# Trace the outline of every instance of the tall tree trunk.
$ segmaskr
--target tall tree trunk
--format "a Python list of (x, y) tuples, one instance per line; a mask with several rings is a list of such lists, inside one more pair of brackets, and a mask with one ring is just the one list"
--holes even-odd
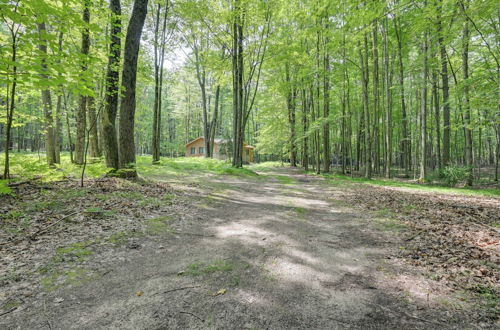
[(168, 10), (168, 0), (166, 0), (163, 14), (162, 27), (161, 32), (159, 28), (161, 12), (161, 4), (157, 3), (154, 38), (154, 54), (155, 76), (155, 97), (153, 113), (152, 156), (153, 163), (156, 163), (160, 161), (161, 140), (160, 141), (161, 133), (161, 119), (162, 97), (163, 75), (163, 68), (166, 38), (166, 26)]
[(302, 157), (302, 167), (306, 170), (304, 171), (308, 171), (309, 167), (308, 144), (308, 112), (309, 102), (308, 102), (305, 89), (302, 89), (302, 124), (303, 134)]
[(74, 162), (73, 153), (73, 144), (71, 130), (70, 128), (69, 111), (67, 103), (67, 97), (63, 90), (64, 107), (65, 111), (66, 124), (66, 128), (67, 132), (68, 140), (70, 155), (70, 160), (72, 164)]
[(233, 26), (233, 46), (232, 53), (233, 69), (233, 108), (234, 106), (233, 117), (233, 167), (242, 167), (243, 162), (242, 157), (243, 153), (243, 134), (244, 130), (243, 121), (243, 99), (244, 95), (243, 76), (243, 55), (243, 15), (240, 0), (235, 0), (234, 2), (235, 20)]
[(323, 102), (323, 115), (325, 122), (323, 128), (323, 158), (324, 156), (323, 171), (328, 173), (330, 170), (331, 155), (330, 154), (330, 129), (329, 120), (330, 98), (330, 60), (328, 48), (328, 39), (325, 40), (324, 69), (323, 94), (324, 99)]
[(136, 99), (136, 84), (137, 66), (140, 42), (143, 27), (147, 11), (148, 0), (135, 0), (127, 31), (124, 50), (124, 59), (122, 77), (122, 85), (124, 92), (121, 102), (120, 108), (119, 147), (119, 168), (125, 168), (131, 166), (135, 166), (135, 153), (134, 132)]
[(62, 113), (62, 96), (60, 93), (58, 96), (57, 94), (57, 99), (55, 117), (55, 124), (54, 139), (55, 159), (55, 163), (61, 164), (60, 155), (62, 140), (62, 123), (61, 119), (63, 114)]
[(89, 133), (89, 151), (90, 157), (96, 158), (101, 156), (101, 153), (99, 149), (98, 135), (97, 124), (97, 115), (96, 111), (95, 100), (93, 96), (88, 96), (87, 98), (88, 122), (91, 127)]
[(434, 104), (436, 132), (436, 163), (438, 169), (441, 170), (442, 168), (441, 142), (440, 111), (439, 96), (437, 71), (433, 71), (432, 78), (433, 82), (432, 83), (432, 92)]
[[(75, 164), (83, 164), (84, 160), (86, 129), (87, 105), (87, 95), (80, 95), (79, 105), (77, 113), (77, 126), (75, 152)], [(90, 0), (84, 0), (84, 6), (82, 18), (85, 25), (82, 32), (82, 41), (81, 46), (82, 62), (81, 71), (84, 76), (88, 68), (88, 57), (90, 46), (89, 26), (90, 22)]]
[(401, 31), (398, 23), (396, 23), (400, 20), (396, 18), (394, 21), (398, 47), (399, 71), (400, 98), (401, 100), (402, 126), (402, 154), (403, 166), (405, 170), (405, 174), (408, 178), (411, 170), (411, 143), (409, 135), (408, 122), (405, 99), (404, 78), (404, 70), (402, 50), (402, 42)]
[(160, 159), (159, 150), (158, 129), (157, 131), (158, 109), (159, 101), (161, 97), (159, 93), (159, 41), (159, 30), (161, 11), (161, 4), (157, 2), (155, 15), (154, 34), (153, 46), (154, 54), (154, 68), (155, 86), (154, 97), (153, 114), (152, 137), (152, 163), (154, 164), (158, 163)]
[(387, 19), (386, 19), (383, 37), (384, 49), (384, 56), (385, 78), (385, 91), (387, 103), (385, 114), (385, 177), (390, 178), (391, 176), (392, 154), (392, 72), (390, 64), (389, 48), (388, 41), (388, 28)]
[(102, 131), (102, 144), (107, 167), (117, 169), (119, 165), (118, 149), (116, 123), (116, 117), (118, 108), (119, 88), (119, 69), (121, 49), (121, 11), (120, 0), (110, 0), (109, 6), (111, 13), (110, 23), (111, 29), (111, 37), (109, 49), (108, 64), (106, 78), (105, 106), (101, 117)]
[(421, 154), (420, 159), (420, 169), (419, 180), (424, 182), (426, 177), (427, 147), (427, 94), (428, 60), (427, 54), (428, 50), (428, 39), (427, 32), (424, 32), (424, 38), (422, 47), (423, 65), (423, 72), (421, 94), (421, 98), (420, 125), (421, 131), (420, 150)]
[(374, 154), (373, 158), (374, 162), (374, 171), (379, 174), (380, 170), (380, 162), (379, 129), (379, 113), (380, 109), (379, 90), (379, 66), (378, 43), (378, 22), (376, 19), (373, 23), (373, 86), (373, 112), (374, 116), (373, 127), (373, 135), (369, 138), (373, 138), (374, 148), (373, 152)]
[[(469, 49), (469, 29), (468, 20), (465, 20), (463, 29), (462, 40), (462, 67), (464, 83), (464, 122), (465, 144), (465, 160), (468, 170), (468, 174), (466, 182), (466, 186), (472, 186), (473, 180), (473, 150), (472, 139), (471, 118), (471, 114), (469, 90), (469, 67), (468, 63)], [(465, 14), (465, 8), (462, 2), (462, 9)]]
[(443, 106), (443, 137), (442, 160), (442, 167), (448, 166), (450, 162), (450, 115), (449, 92), (448, 72), (447, 61), (446, 47), (444, 43), (444, 38), (442, 30), (442, 26), (441, 17), (442, 9), (441, 5), (443, 0), (439, 0), (437, 26), (438, 40), (440, 56), (441, 67), (441, 71)]
[(17, 50), (17, 33), (13, 33), (11, 30), (12, 51), (11, 58), (13, 66), (13, 77), (12, 86), (10, 90), (10, 101), (8, 96), (9, 89), (7, 84), (7, 98), (6, 107), (7, 111), (6, 118), (5, 145), (5, 157), (4, 172), (3, 179), (10, 179), (10, 160), (9, 155), (11, 140), (11, 131), (15, 106), (15, 101), (17, 81), (17, 66), (16, 62)]
[[(58, 91), (55, 116), (54, 144), (55, 154), (55, 162), (60, 164), (60, 155), (62, 140), (62, 120), (61, 122), (62, 114), (62, 96), (61, 94), (62, 90), (62, 86), (58, 86)], [(62, 54), (63, 32), (59, 32), (58, 41), (58, 48), (59, 54)], [(58, 75), (61, 76), (61, 74)]]
[(364, 128), (365, 146), (365, 172), (364, 174), (366, 178), (370, 179), (372, 174), (371, 172), (372, 162), (372, 139), (370, 133), (370, 118), (369, 109), (368, 86), (369, 81), (368, 66), (368, 38), (366, 34), (364, 36), (364, 51), (362, 50), (360, 45), (358, 45), (359, 50), (361, 77), (363, 97)]
[(287, 83), (287, 96), (286, 98), (288, 114), (288, 119), (290, 127), (290, 136), (289, 140), (290, 144), (290, 163), (291, 167), (297, 167), (297, 157), (296, 134), (296, 117), (295, 113), (296, 97), (296, 91), (294, 86), (292, 86), (292, 79), (290, 76), (290, 70), (288, 62), (285, 69), (285, 79)]
[(218, 123), (219, 110), (220, 96), (220, 85), (217, 85), (215, 95), (214, 111), (213, 114), (209, 129), (209, 150), (206, 152), (209, 152), (211, 158), (212, 157), (214, 156), (214, 143), (216, 131)]
[(346, 93), (347, 75), (346, 56), (346, 49), (345, 45), (346, 41), (345, 32), (342, 38), (342, 63), (344, 64), (343, 73), (342, 101), (341, 102), (342, 113), (341, 126), (341, 163), (342, 161), (341, 169), (341, 173), (345, 175), (346, 169), (346, 158), (347, 160), (346, 151), (346, 104), (347, 100)]
[[(42, 90), (42, 100), (44, 112), (45, 124), (45, 145), (48, 165), (51, 166), (56, 163), (55, 152), (54, 125), (54, 120), (52, 110), (52, 106), (50, 90), (47, 86), (46, 88)], [(49, 77), (47, 73), (47, 69), (46, 58), (48, 56), (47, 51), (47, 35), (46, 27), (44, 22), (38, 24), (38, 30), (40, 34), (41, 39), (40, 43), (39, 48), (42, 54), (41, 65), (42, 69), (41, 78), (44, 80), (48, 81)]]

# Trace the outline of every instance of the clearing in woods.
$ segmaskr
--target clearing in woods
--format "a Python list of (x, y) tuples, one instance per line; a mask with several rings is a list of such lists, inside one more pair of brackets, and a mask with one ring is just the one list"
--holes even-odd
[[(53, 233), (39, 232), (34, 245), (59, 235), (67, 240), (62, 247), (45, 249), (50, 259), (31, 261), (27, 255), (25, 264), (39, 269), (29, 276), (28, 270), (19, 271), (17, 280), (5, 280), (0, 327), (6, 329), (342, 329), (417, 329), (486, 328), (495, 326), (496, 314), (483, 305), (479, 306), (464, 293), (436, 280), (423, 268), (417, 268), (397, 256), (405, 247), (411, 230), (402, 222), (391, 217), (391, 210), (382, 206), (376, 211), (369, 210), (361, 200), (358, 206), (355, 196), (365, 188), (368, 200), (378, 194), (374, 186), (351, 184), (305, 174), (297, 170), (278, 168), (262, 168), (257, 175), (194, 175), (178, 177), (162, 176), (160, 170), (148, 177), (164, 183), (150, 191), (120, 192), (122, 186), (108, 189), (95, 180), (83, 198), (95, 198), (107, 204), (100, 208), (86, 209), (84, 216), (92, 219), (84, 226), (85, 217), (53, 226)], [(109, 226), (83, 242), (79, 230), (105, 225)], [(499, 202), (497, 197), (472, 197), (482, 201), (498, 212)], [(23, 257), (30, 248), (28, 243), (18, 242), (20, 253)], [(2, 265), (9, 265), (15, 258), (6, 253)], [(135, 195), (128, 205), (118, 198)], [(54, 227), (74, 228), (74, 235)], [(441, 193), (418, 198), (431, 199)], [(410, 194), (401, 188), (396, 194)], [(111, 180), (105, 184), (124, 185)], [(93, 194), (93, 189), (102, 189), (100, 194)], [(165, 194), (165, 186), (174, 191)], [(111, 223), (122, 221), (118, 228)], [(137, 223), (143, 223), (145, 227), (134, 227)], [(22, 283), (34, 281), (32, 287)]]

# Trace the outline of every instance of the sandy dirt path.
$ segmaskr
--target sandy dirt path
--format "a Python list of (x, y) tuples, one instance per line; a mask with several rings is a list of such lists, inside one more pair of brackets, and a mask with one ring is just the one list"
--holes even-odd
[[(321, 180), (288, 169), (254, 178), (226, 177), (209, 177), (200, 192), (203, 197), (193, 198), (193, 207), (198, 215), (183, 222), (182, 228), (172, 225), (173, 230), (151, 239), (144, 237), (136, 240), (137, 245), (116, 252), (116, 261), (100, 276), (88, 282), (51, 291), (17, 311), (1, 317), (0, 328), (13, 329), (425, 329), (472, 328), (461, 316), (430, 304), (426, 296), (424, 280), (393, 265), (386, 258), (391, 250), (398, 247), (398, 240), (393, 234), (376, 230), (369, 215), (357, 210), (355, 205), (343, 205), (334, 199), (335, 194), (349, 193), (340, 187), (330, 187)], [(92, 262), (99, 262), (97, 254)]]

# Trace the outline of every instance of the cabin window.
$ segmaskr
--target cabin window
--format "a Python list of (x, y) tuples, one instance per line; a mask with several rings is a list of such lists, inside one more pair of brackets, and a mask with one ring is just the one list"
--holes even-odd
[(199, 154), (204, 154), (204, 147), (199, 147)]
[(246, 149), (246, 155), (249, 156), (250, 152), (249, 154), (249, 149)]
[(191, 147), (190, 153), (192, 154), (196, 154), (196, 148), (195, 147)]

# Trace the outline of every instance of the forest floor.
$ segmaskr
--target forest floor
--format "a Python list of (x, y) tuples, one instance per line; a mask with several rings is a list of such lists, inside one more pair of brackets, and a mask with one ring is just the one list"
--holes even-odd
[(203, 172), (169, 173), (162, 165), (142, 173), (142, 180), (130, 181), (110, 178), (88, 179), (82, 189), (75, 180), (27, 183), (13, 188), (15, 196), (2, 196), (0, 239), (0, 328), (5, 329), (372, 329), (492, 329), (499, 326), (499, 248), (500, 197), (424, 191), (403, 187), (372, 185), (337, 178), (319, 177), (288, 168), (254, 167), (255, 171), (235, 172), (217, 169)]

